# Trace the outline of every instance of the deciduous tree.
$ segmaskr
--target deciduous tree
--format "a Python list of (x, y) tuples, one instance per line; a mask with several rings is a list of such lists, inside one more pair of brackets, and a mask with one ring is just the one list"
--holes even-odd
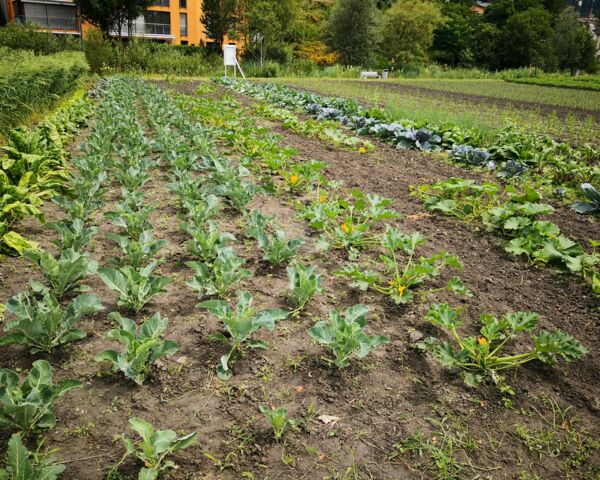
[(215, 41), (221, 51), (222, 50), (225, 38), (229, 33), (235, 30), (239, 12), (238, 0), (203, 0), (202, 5), (202, 22), (204, 26), (207, 37)]
[(338, 53), (339, 62), (346, 65), (367, 65), (371, 56), (374, 44), (374, 33), (376, 8), (373, 0), (337, 0), (333, 8), (325, 29), (324, 35), (327, 45)]
[(397, 0), (395, 4), (386, 11), (378, 29), (378, 49), (390, 62), (403, 64), (412, 63), (422, 63), (428, 59), (428, 51), (433, 42), (433, 31), (444, 23), (444, 19), (438, 5), (426, 0)]
[(587, 28), (579, 22), (578, 14), (570, 7), (563, 10), (557, 18), (554, 29), (554, 33), (552, 41), (557, 58), (559, 68), (564, 69), (568, 69), (574, 74), (576, 70), (595, 70), (595, 45), (591, 34)]

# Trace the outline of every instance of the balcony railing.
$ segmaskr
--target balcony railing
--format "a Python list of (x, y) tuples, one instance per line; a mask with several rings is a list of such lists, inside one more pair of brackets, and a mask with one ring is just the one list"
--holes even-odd
[(144, 33), (149, 35), (166, 36), (171, 36), (171, 26), (172, 25), (168, 24), (146, 23), (143, 25), (144, 29)]
[[(147, 36), (156, 37), (173, 38), (171, 31), (171, 24), (143, 23), (134, 23), (132, 27), (132, 36), (143, 37)], [(121, 29), (120, 37), (127, 37), (129, 33), (126, 26)], [(111, 31), (111, 35), (116, 36), (118, 35), (117, 30)]]
[(14, 20), (18, 23), (25, 23), (34, 24), (44, 28), (56, 30), (60, 30), (79, 31), (79, 23), (77, 18), (42, 17), (34, 16), (17, 16)]

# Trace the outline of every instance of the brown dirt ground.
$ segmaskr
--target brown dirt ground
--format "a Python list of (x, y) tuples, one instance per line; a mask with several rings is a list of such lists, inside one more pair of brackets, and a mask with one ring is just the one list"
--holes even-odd
[[(66, 396), (57, 406), (57, 427), (45, 441), (68, 466), (63, 478), (69, 480), (101, 479), (123, 454), (119, 434), (131, 435), (127, 421), (130, 416), (144, 417), (158, 427), (198, 432), (198, 444), (173, 456), (180, 468), (165, 478), (180, 479), (324, 479), (328, 478), (391, 479), (435, 478), (433, 471), (418, 467), (418, 455), (391, 456), (393, 445), (420, 431), (437, 446), (443, 439), (434, 422), (446, 419), (444, 425), (470, 442), (471, 450), (458, 452), (456, 458), (464, 464), (460, 478), (516, 479), (521, 471), (533, 471), (543, 479), (589, 478), (589, 463), (600, 469), (599, 452), (593, 452), (588, 464), (567, 474), (561, 469), (568, 450), (573, 448), (572, 437), (559, 444), (557, 439), (580, 426), (597, 438), (600, 433), (600, 362), (593, 342), (599, 337), (598, 304), (587, 288), (572, 278), (560, 276), (550, 269), (535, 269), (508, 256), (491, 237), (471, 231), (449, 218), (425, 215), (419, 202), (408, 195), (408, 185), (439, 180), (453, 175), (474, 176), (426, 155), (381, 146), (371, 155), (338, 150), (319, 141), (291, 134), (274, 123), (260, 122), (282, 136), (282, 144), (298, 148), (298, 160), (321, 160), (328, 163), (327, 176), (345, 181), (345, 185), (389, 197), (405, 218), (394, 223), (406, 231), (418, 230), (428, 237), (423, 254), (445, 249), (459, 256), (465, 267), (460, 276), (476, 296), (463, 301), (443, 293), (405, 306), (396, 306), (374, 293), (359, 294), (333, 273), (347, 262), (341, 253), (318, 253), (313, 247), (313, 232), (301, 221), (294, 219), (293, 198), (286, 196), (259, 197), (252, 202), (292, 236), (305, 237), (300, 259), (318, 266), (325, 276), (325, 294), (314, 300), (299, 318), (281, 322), (276, 331), (257, 334), (273, 346), (269, 350), (251, 352), (237, 363), (234, 378), (224, 384), (214, 375), (214, 365), (225, 349), (208, 336), (219, 329), (217, 320), (194, 308), (197, 298), (185, 285), (191, 272), (183, 263), (190, 259), (183, 246), (172, 195), (166, 190), (167, 173), (160, 169), (143, 189), (148, 201), (158, 205), (152, 219), (157, 237), (169, 240), (160, 272), (176, 279), (137, 319), (158, 310), (171, 320), (166, 336), (179, 342), (179, 352), (158, 367), (146, 385), (139, 387), (93, 362), (93, 356), (114, 344), (101, 338), (112, 326), (106, 314), (117, 309), (114, 296), (96, 276), (85, 282), (102, 298), (106, 311), (80, 324), (89, 337), (50, 355), (32, 356), (20, 346), (0, 350), (1, 366), (26, 369), (36, 358), (46, 358), (54, 365), (57, 378), (76, 377), (84, 380), (85, 387)], [(440, 332), (420, 320), (432, 302), (448, 301), (466, 308), (466, 330), (474, 331), (478, 314), (523, 310), (540, 312), (542, 328), (559, 328), (581, 340), (591, 352), (580, 361), (551, 367), (535, 363), (510, 373), (509, 380), (517, 392), (513, 411), (499, 406), (499, 395), (491, 385), (473, 390), (413, 347), (416, 338)], [(370, 306), (369, 333), (390, 335), (392, 342), (341, 372), (327, 367), (320, 359), (326, 352), (310, 342), (306, 332), (316, 318), (322, 318), (331, 307), (348, 307), (360, 301)], [(242, 286), (253, 293), (257, 307), (285, 307), (286, 269), (270, 269), (263, 264), (253, 243), (241, 240), (240, 216), (227, 212), (219, 221), (224, 230), (237, 234), (241, 241), (236, 248), (254, 275)], [(552, 417), (546, 395), (563, 407), (571, 406), (578, 423), (558, 422), (552, 446), (561, 445), (559, 454), (543, 455), (517, 438), (515, 427), (518, 423), (530, 429), (547, 429)], [(28, 279), (40, 277), (24, 259), (6, 258), (0, 264), (0, 302), (25, 288)], [(299, 429), (288, 433), (284, 444), (275, 443), (258, 409), (259, 404), (284, 405), (300, 423)], [(100, 233), (93, 245), (92, 256), (101, 264), (119, 252), (104, 236), (115, 229), (98, 214)], [(20, 233), (37, 239), (50, 250), (51, 233), (29, 220), (19, 225)], [(113, 183), (104, 211), (109, 211), (118, 199), (118, 187)], [(58, 209), (49, 202), (44, 208), (49, 221), (61, 217)], [(137, 463), (126, 461), (120, 472), (135, 477)], [(325, 424), (317, 419), (320, 414), (340, 417), (335, 424)], [(0, 431), (0, 445), (5, 445), (9, 433)], [(205, 453), (223, 461), (221, 470)], [(367, 251), (362, 260), (374, 259), (375, 253)], [(182, 83), (177, 90), (191, 91)], [(570, 220), (560, 225), (570, 230)], [(228, 453), (231, 467), (224, 465)]]

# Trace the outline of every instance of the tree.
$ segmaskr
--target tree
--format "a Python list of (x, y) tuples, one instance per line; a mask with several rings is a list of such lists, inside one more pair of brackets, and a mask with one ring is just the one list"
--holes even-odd
[(587, 28), (579, 22), (579, 17), (575, 10), (569, 7), (562, 11), (556, 20), (552, 42), (558, 63), (559, 69), (569, 69), (573, 75), (578, 69), (585, 70), (595, 70), (595, 47), (593, 37)]
[(475, 38), (479, 16), (473, 13), (468, 6), (461, 3), (445, 3), (442, 8), (442, 12), (446, 20), (445, 24), (441, 26), (434, 31), (434, 38), (432, 50), (432, 55), (437, 62), (453, 66), (461, 66), (468, 67), (472, 66), (474, 60)]
[[(248, 0), (245, 10), (246, 26), (247, 34), (250, 44), (257, 45), (259, 51), (261, 66), (269, 52), (275, 46), (283, 47), (283, 42), (293, 40), (290, 37), (292, 27), (298, 18), (299, 12), (299, 4), (298, 0)], [(278, 60), (285, 61), (285, 57)]]
[(124, 11), (124, 19), (127, 25), (128, 36), (131, 40), (133, 31), (133, 24), (138, 17), (142, 15), (146, 9), (156, 2), (154, 0), (125, 0), (123, 5)]
[(383, 55), (393, 64), (421, 63), (427, 60), (427, 53), (433, 42), (433, 31), (444, 23), (444, 19), (438, 5), (426, 0), (397, 0), (395, 4), (384, 13), (378, 31), (378, 40), (379, 52)]
[(532, 8), (511, 16), (507, 21), (502, 33), (502, 63), (504, 68), (513, 68), (533, 66), (553, 71), (556, 65), (556, 58), (551, 43), (553, 33), (552, 26), (552, 18), (549, 12), (541, 8)]
[(91, 24), (96, 26), (108, 36), (111, 30), (116, 27), (120, 30), (124, 21), (122, 15), (124, 10), (120, 7), (124, 0), (75, 0), (78, 7), (82, 18)]
[(123, 26), (127, 24), (130, 37), (131, 35), (131, 27), (136, 18), (142, 14), (148, 7), (154, 3), (152, 0), (76, 0), (76, 4), (79, 8), (82, 18), (97, 27), (108, 36), (113, 29), (118, 32), (122, 31)]
[(238, 18), (238, 0), (203, 0), (202, 5), (202, 16), (201, 20), (205, 28), (207, 37), (213, 40), (217, 43), (219, 50), (222, 50), (225, 38), (229, 33), (235, 29)]
[(475, 65), (480, 66), (489, 70), (497, 70), (501, 68), (502, 64), (501, 52), (502, 42), (502, 31), (494, 24), (483, 21), (479, 21), (479, 25), (476, 29), (474, 37), (474, 55)]
[(543, 8), (544, 4), (543, 0), (497, 0), (488, 7), (485, 12), (485, 18), (486, 20), (499, 26), (504, 26), (511, 17), (516, 14), (532, 8)]
[(326, 44), (333, 50), (337, 52), (339, 60), (343, 65), (367, 65), (371, 56), (374, 42), (375, 13), (376, 9), (373, 0), (336, 0), (325, 29), (324, 36)]

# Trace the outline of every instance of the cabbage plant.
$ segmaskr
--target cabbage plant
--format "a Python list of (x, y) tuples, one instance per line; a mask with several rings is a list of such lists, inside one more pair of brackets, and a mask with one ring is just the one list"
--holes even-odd
[(221, 357), (216, 369), (218, 377), (223, 380), (229, 380), (233, 374), (232, 368), (236, 361), (240, 350), (247, 348), (259, 348), (263, 349), (268, 348), (268, 344), (260, 340), (252, 339), (253, 334), (264, 328), (274, 331), (276, 322), (286, 318), (288, 313), (280, 309), (270, 309), (259, 311), (251, 305), (253, 300), (251, 293), (244, 291), (239, 291), (237, 295), (237, 303), (234, 309), (227, 303), (221, 300), (210, 300), (199, 303), (198, 308), (204, 308), (222, 322), (227, 334), (219, 333), (212, 337), (230, 345), (229, 352)]

